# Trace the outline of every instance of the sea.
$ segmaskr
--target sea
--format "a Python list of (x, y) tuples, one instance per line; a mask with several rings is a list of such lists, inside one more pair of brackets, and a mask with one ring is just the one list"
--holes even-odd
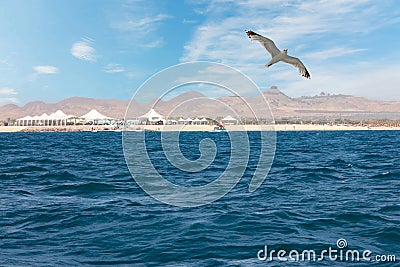
[[(237, 185), (228, 193), (216, 201), (197, 207), (182, 207), (166, 204), (147, 194), (133, 179), (124, 156), (121, 132), (31, 133), (0, 133), (0, 266), (271, 266), (400, 266), (400, 131), (293, 131), (276, 133), (276, 149), (273, 163), (265, 180), (257, 190), (249, 193), (249, 184), (260, 155), (259, 149), (252, 149), (245, 171)], [(185, 156), (193, 160), (200, 156), (199, 142), (207, 137), (215, 142), (217, 153), (211, 167), (201, 172), (184, 175), (162, 155), (152, 159), (159, 173), (167, 175), (171, 182), (188, 186), (200, 186), (213, 180), (226, 168), (230, 157), (230, 145), (227, 133), (184, 132), (179, 136), (180, 148)], [(146, 133), (147, 147), (154, 154), (163, 154), (159, 132)], [(253, 148), (258, 148), (260, 133), (249, 132), (248, 136)], [(358, 254), (359, 258), (349, 256)]]

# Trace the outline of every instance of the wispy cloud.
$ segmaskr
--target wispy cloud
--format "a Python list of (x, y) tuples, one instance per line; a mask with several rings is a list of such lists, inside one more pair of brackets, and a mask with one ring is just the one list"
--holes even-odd
[(18, 93), (15, 89), (7, 87), (4, 87), (0, 88), (0, 106), (2, 106), (6, 104), (14, 103), (18, 103), (19, 102), (18, 99), (13, 96), (18, 94)]
[(161, 37), (153, 41), (145, 43), (146, 42), (142, 42), (139, 46), (145, 48), (154, 48), (163, 46), (164, 42), (164, 39)]
[(129, 44), (143, 48), (155, 48), (164, 45), (164, 41), (162, 37), (162, 33), (158, 33), (164, 22), (174, 17), (164, 12), (164, 11), (159, 1), (145, 0), (147, 1), (126, 1), (122, 4), (120, 13), (111, 20), (110, 26), (118, 32), (122, 34), (121, 38), (126, 40)]
[(335, 47), (337, 48), (332, 48), (325, 50), (308, 53), (303, 56), (304, 58), (315, 59), (323, 60), (331, 58), (341, 57), (347, 55), (356, 53), (368, 50), (366, 49), (356, 49), (341, 47)]
[(187, 19), (183, 19), (182, 22), (182, 24), (194, 24), (199, 22), (196, 20)]
[[(325, 68), (321, 66), (314, 69), (314, 77), (306, 83), (292, 80), (286, 85), (287, 93), (292, 96), (313, 95), (322, 91), (326, 92), (335, 93), (347, 94), (367, 97), (367, 98), (384, 100), (393, 99), (400, 99), (400, 92), (397, 87), (400, 83), (400, 77), (397, 72), (400, 68), (400, 64), (395, 63), (391, 64), (385, 64), (382, 62), (371, 62), (369, 63), (362, 62), (351, 65), (343, 65), (332, 66)], [(377, 69), (375, 65), (381, 66)]]
[(0, 88), (0, 95), (16, 95), (17, 93), (17, 91), (15, 89), (7, 87), (4, 87)]
[(8, 104), (14, 104), (19, 103), (18, 99), (14, 97), (4, 97), (6, 98), (0, 97), (0, 106), (2, 106)]
[(120, 64), (111, 63), (109, 64), (104, 67), (104, 71), (108, 73), (120, 73), (125, 71), (124, 67)]
[[(214, 7), (206, 10), (210, 13), (207, 20), (196, 29), (193, 39), (187, 43), (181, 61), (188, 61), (202, 59), (214, 59), (217, 55), (222, 60), (233, 60), (232, 55), (237, 59), (249, 59), (242, 51), (264, 55), (263, 51), (258, 52), (250, 46), (248, 40), (244, 34), (244, 30), (252, 29), (266, 35), (275, 40), (278, 46), (284, 48), (288, 45), (297, 48), (300, 40), (303, 45), (314, 45), (316, 39), (321, 39), (324, 35), (352, 33), (370, 31), (384, 22), (380, 22), (379, 10), (367, 9), (372, 0), (356, 1), (348, 1), (336, 0), (328, 1), (316, 0), (304, 2), (288, 2), (291, 4), (282, 4), (282, 1), (272, 1), (269, 5), (262, 1), (239, 1), (228, 11), (236, 13), (232, 16), (225, 16), (215, 12), (226, 12), (226, 5), (218, 1), (211, 1), (210, 6)], [(225, 8), (217, 8), (222, 4)]]
[[(201, 6), (202, 13), (208, 18), (196, 28), (192, 39), (185, 44), (183, 53), (180, 59), (181, 62), (201, 60), (209, 60), (224, 63), (237, 68), (254, 80), (259, 86), (277, 85), (281, 88), (293, 86), (290, 90), (296, 91), (297, 95), (309, 88), (317, 86), (336, 92), (343, 90), (343, 82), (334, 82), (333, 79), (339, 80), (342, 74), (351, 70), (353, 81), (356, 76), (364, 77), (366, 69), (353, 68), (354, 62), (344, 57), (352, 54), (352, 60), (361, 52), (366, 51), (364, 47), (357, 46), (358, 40), (361, 36), (366, 36), (373, 31), (394, 22), (389, 15), (381, 12), (391, 2), (383, 1), (379, 4), (372, 0), (353, 1), (341, 0), (279, 1), (249, 0), (223, 1), (215, 0)], [(279, 49), (289, 48), (289, 53), (302, 59), (312, 75), (311, 83), (297, 74), (297, 70), (286, 64), (277, 64), (267, 70), (263, 65), (270, 60), (269, 56), (263, 48), (256, 42), (251, 42), (243, 32), (250, 29), (273, 38)], [(377, 58), (366, 58), (360, 56), (359, 61), (368, 60), (371, 66), (378, 64)], [(372, 93), (377, 88), (363, 83), (364, 90)], [(327, 70), (329, 75), (318, 76), (321, 69)], [(392, 91), (395, 87), (391, 84), (385, 83)], [(319, 80), (318, 84), (314, 84), (315, 80)], [(335, 68), (335, 64), (340, 67)]]
[(159, 23), (169, 18), (171, 18), (172, 17), (166, 14), (157, 14), (155, 15), (151, 15), (143, 17), (135, 18), (132, 17), (128, 15), (127, 16), (124, 20), (119, 21), (113, 24), (112, 26), (116, 29), (124, 31), (141, 31), (145, 33), (151, 31), (155, 30), (155, 28), (158, 24)]
[(0, 59), (0, 70), (3, 71), (9, 71), (14, 69), (14, 67), (12, 63), (10, 63), (10, 61), (6, 59)]
[(89, 38), (83, 38), (83, 39), (74, 43), (71, 48), (70, 51), (73, 56), (79, 59), (92, 62), (96, 61), (97, 56), (96, 55), (96, 51), (93, 47), (93, 40)]
[(33, 68), (37, 74), (53, 74), (58, 73), (58, 68), (53, 66), (34, 66)]

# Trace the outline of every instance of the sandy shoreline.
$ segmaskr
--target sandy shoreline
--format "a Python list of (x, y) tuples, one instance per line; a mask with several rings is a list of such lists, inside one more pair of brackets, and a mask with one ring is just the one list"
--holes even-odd
[[(226, 125), (226, 131), (269, 131), (273, 130), (278, 131), (336, 131), (359, 130), (400, 130), (400, 127), (375, 127), (359, 126), (331, 125), (313, 125), (291, 124), (285, 125)], [(110, 131), (117, 130), (113, 127), (100, 125), (93, 126), (85, 125), (79, 125), (77, 126), (0, 126), (0, 132), (72, 132), (89, 131), (87, 132), (96, 131)], [(136, 127), (132, 127), (131, 130), (161, 131), (214, 131), (215, 126), (205, 125), (139, 125)]]

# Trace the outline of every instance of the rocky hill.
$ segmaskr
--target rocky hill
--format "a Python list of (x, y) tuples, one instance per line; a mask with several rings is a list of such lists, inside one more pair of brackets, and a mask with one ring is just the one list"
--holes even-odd
[[(263, 99), (267, 100), (275, 118), (332, 118), (345, 117), (363, 119), (400, 119), (400, 101), (388, 101), (370, 100), (365, 98), (348, 95), (331, 95), (323, 93), (315, 96), (306, 96), (295, 98), (289, 97), (274, 86), (257, 96), (242, 98), (234, 96), (225, 96), (215, 99), (211, 99), (198, 92), (192, 91), (183, 93), (169, 100), (156, 100), (151, 103), (134, 103), (135, 109), (128, 113), (132, 117), (139, 116), (147, 112), (154, 102), (155, 108), (160, 114), (178, 117), (205, 116), (214, 118), (219, 116), (234, 115), (245, 117), (252, 117), (252, 113), (263, 114), (269, 119), (269, 107), (265, 103)], [(22, 107), (12, 104), (0, 107), (0, 120), (14, 119), (29, 115), (33, 116), (45, 113), (49, 114), (60, 109), (65, 113), (80, 116), (95, 108), (100, 112), (110, 117), (123, 118), (129, 101), (110, 99), (100, 99), (77, 97), (71, 97), (55, 103), (45, 103), (41, 101), (30, 102)]]

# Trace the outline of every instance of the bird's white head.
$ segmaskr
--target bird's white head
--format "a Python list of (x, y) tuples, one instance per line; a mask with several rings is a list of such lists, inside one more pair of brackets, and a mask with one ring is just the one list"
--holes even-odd
[(283, 51), (286, 55), (288, 51), (288, 49), (285, 49)]

